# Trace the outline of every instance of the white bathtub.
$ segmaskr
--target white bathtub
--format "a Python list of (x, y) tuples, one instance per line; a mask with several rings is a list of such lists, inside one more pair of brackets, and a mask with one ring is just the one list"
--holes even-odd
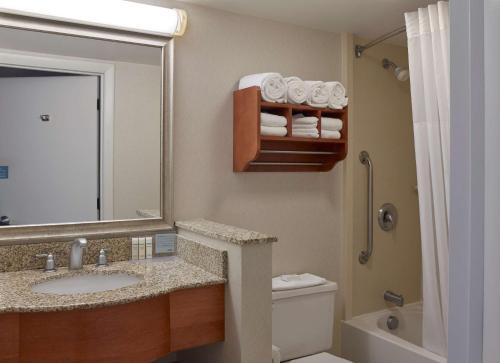
[[(342, 357), (357, 363), (446, 363), (446, 359), (427, 350), (422, 347), (422, 303), (414, 303), (401, 308), (393, 308), (359, 316), (347, 321), (342, 322)], [(391, 314), (399, 319), (399, 327), (394, 330), (388, 330), (386, 323), (387, 319)]]

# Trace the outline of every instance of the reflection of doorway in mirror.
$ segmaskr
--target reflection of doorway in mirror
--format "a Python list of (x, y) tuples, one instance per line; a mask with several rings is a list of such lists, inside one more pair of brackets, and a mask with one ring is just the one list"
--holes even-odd
[(0, 154), (3, 164), (9, 167), (9, 177), (0, 182), (0, 215), (7, 216), (13, 225), (74, 222), (100, 220), (98, 202), (100, 185), (99, 166), (99, 112), (96, 103), (99, 97), (99, 77), (90, 75), (81, 76), (47, 72), (25, 69), (0, 67)]
[[(162, 162), (162, 67), (161, 48), (50, 34), (39, 32), (28, 32), (15, 29), (0, 29), (0, 67), (12, 67), (47, 72), (69, 73), (73, 76), (94, 76), (99, 78), (99, 96), (101, 101), (100, 118), (100, 142), (98, 151), (100, 172), (99, 188), (100, 216), (91, 220), (122, 220), (142, 218), (159, 218), (161, 206)], [(40, 111), (37, 116), (41, 123), (50, 123), (55, 118), (48, 112)], [(97, 201), (92, 197), (96, 209)], [(143, 211), (155, 213), (145, 215)], [(66, 222), (66, 218), (55, 223)], [(0, 154), (0, 163), (4, 162)]]
[[(97, 153), (98, 157), (97, 162), (98, 167), (95, 178), (89, 176), (94, 182), (97, 178), (97, 196), (92, 196), (85, 205), (92, 205), (93, 211), (93, 217), (89, 219), (78, 215), (78, 210), (65, 214), (63, 219), (57, 220), (52, 220), (55, 214), (51, 215), (45, 210), (39, 211), (45, 213), (36, 217), (32, 215), (29, 219), (15, 217), (11, 207), (6, 208), (6, 202), (2, 196), (2, 189), (7, 190), (0, 185), (0, 216), (7, 216), (10, 225), (38, 224), (47, 223), (58, 223), (103, 220), (113, 220), (114, 208), (114, 174), (113, 170), (114, 156), (114, 104), (115, 82), (115, 65), (105, 62), (101, 62), (34, 53), (13, 51), (6, 49), (0, 49), (0, 80), (12, 78), (58, 78), (63, 77), (84, 78), (88, 77), (92, 78), (92, 103), (87, 104), (93, 118), (99, 119), (97, 134), (98, 142), (92, 152)], [(36, 116), (41, 123), (50, 123), (55, 120), (52, 114), (40, 111)], [(77, 101), (77, 96), (71, 88), (65, 95)], [(46, 86), (41, 94), (49, 93), (51, 89)], [(0, 162), (4, 163), (2, 151), (0, 153)], [(21, 203), (22, 199), (16, 198), (16, 203)], [(11, 180), (3, 185), (12, 185)], [(73, 164), (79, 165), (76, 159)], [(70, 219), (71, 215), (78, 219)], [(97, 103), (99, 98), (100, 110)], [(26, 104), (28, 99), (23, 99)], [(75, 203), (72, 208), (76, 209)], [(42, 220), (47, 222), (38, 222)], [(0, 125), (0, 133), (2, 129)]]

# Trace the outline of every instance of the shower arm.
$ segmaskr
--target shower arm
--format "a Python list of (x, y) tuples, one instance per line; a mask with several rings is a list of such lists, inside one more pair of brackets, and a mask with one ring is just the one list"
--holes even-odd
[(395, 69), (398, 67), (395, 63), (386, 58), (385, 57), (382, 61), (382, 66), (384, 69), (388, 69), (392, 67)]
[(402, 26), (402, 27), (396, 29), (379, 37), (368, 43), (363, 45), (355, 45), (355, 54), (356, 58), (360, 58), (365, 50), (366, 50), (388, 39), (398, 35), (405, 32), (406, 30), (406, 26)]
[(359, 159), (361, 163), (367, 166), (368, 170), (368, 177), (367, 190), (368, 194), (367, 209), (367, 249), (360, 252), (358, 259), (361, 264), (366, 264), (370, 258), (373, 252), (373, 165), (369, 155), (367, 151), (362, 151), (359, 156)]

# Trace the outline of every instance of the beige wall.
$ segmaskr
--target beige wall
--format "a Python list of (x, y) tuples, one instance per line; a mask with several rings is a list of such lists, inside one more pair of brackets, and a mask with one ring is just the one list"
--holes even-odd
[(120, 62), (115, 62), (115, 110), (114, 133), (114, 219), (120, 219), (139, 218), (136, 211), (140, 209), (160, 210), (161, 122), (161, 66)]
[[(175, 171), (175, 218), (179, 220), (200, 217), (277, 235), (280, 241), (273, 245), (273, 274), (300, 272), (311, 272), (340, 282), (340, 270), (342, 165), (327, 173), (232, 173), (232, 111), (232, 94), (240, 77), (247, 74), (268, 71), (275, 71), (308, 79), (336, 80), (340, 78), (340, 36), (250, 17), (242, 16), (178, 2), (147, 0), (151, 3), (187, 9), (189, 22), (186, 34), (175, 42)], [(342, 285), (337, 306), (337, 320), (342, 310)]]
[[(376, 310), (383, 309), (386, 305), (382, 297), (385, 290), (391, 290), (404, 295), (407, 302), (419, 300), (421, 295), (421, 257), (418, 206), (418, 195), (414, 188), (417, 184), (414, 151), (409, 82), (398, 82), (392, 73), (381, 68), (381, 60), (386, 57), (403, 66), (407, 66), (407, 48), (384, 43), (365, 52), (362, 58), (354, 60), (354, 119), (352, 123), (354, 142), (350, 155), (353, 166), (353, 219), (352, 288), (352, 314), (356, 315)], [(374, 167), (374, 254), (367, 265), (360, 265), (357, 259), (360, 251), (366, 248), (366, 232), (367, 174), (366, 167), (359, 162), (358, 156), (361, 150), (367, 150), (370, 154)], [(376, 220), (376, 211), (384, 202), (391, 202), (397, 207), (399, 215), (398, 225), (393, 232), (385, 232), (380, 229)], [(356, 43), (363, 43), (363, 40), (356, 39)]]

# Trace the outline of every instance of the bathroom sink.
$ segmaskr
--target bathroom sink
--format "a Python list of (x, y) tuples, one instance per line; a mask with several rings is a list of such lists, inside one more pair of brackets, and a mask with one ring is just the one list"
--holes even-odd
[(131, 275), (124, 273), (114, 273), (112, 274), (83, 274), (57, 278), (38, 283), (31, 288), (33, 292), (61, 295), (72, 294), (79, 294), (100, 292), (107, 291), (134, 285), (142, 281), (142, 277), (135, 275)]

